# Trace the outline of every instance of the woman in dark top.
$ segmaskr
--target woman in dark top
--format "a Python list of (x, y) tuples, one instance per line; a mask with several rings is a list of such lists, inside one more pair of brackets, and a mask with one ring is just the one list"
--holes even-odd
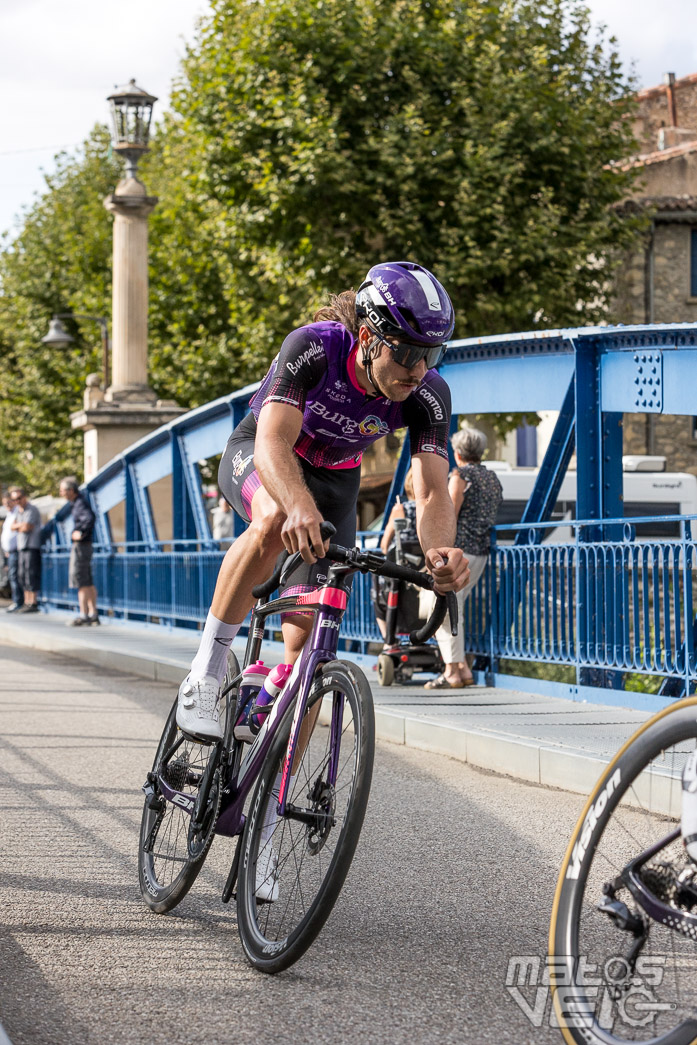
[(466, 587), (457, 594), (459, 623), (457, 636), (451, 636), (449, 621), (436, 634), (445, 666), (444, 672), (426, 685), (427, 689), (458, 688), (473, 685), (474, 679), (465, 657), (463, 620), (465, 599), (483, 573), (489, 556), (490, 530), (495, 521), (502, 498), (502, 489), (498, 477), (480, 462), (487, 445), (486, 435), (476, 429), (465, 427), (455, 433), (451, 440), (457, 467), (450, 475), (449, 492), (458, 516), (456, 546), (462, 549), (469, 560), (470, 580)]

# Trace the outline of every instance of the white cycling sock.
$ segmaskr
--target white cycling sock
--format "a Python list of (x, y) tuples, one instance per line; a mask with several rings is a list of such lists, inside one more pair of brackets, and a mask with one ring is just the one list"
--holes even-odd
[(227, 666), (227, 656), (231, 643), (241, 628), (241, 624), (228, 624), (218, 619), (209, 611), (201, 638), (199, 648), (192, 663), (188, 677), (190, 681), (196, 682), (201, 680), (204, 676), (215, 676), (220, 686), (224, 678)]

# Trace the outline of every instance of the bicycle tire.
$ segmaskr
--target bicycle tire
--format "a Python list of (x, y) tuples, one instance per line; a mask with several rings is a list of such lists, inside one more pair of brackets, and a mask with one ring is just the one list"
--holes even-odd
[[(568, 1045), (623, 1045), (627, 1042), (661, 1045), (693, 1045), (697, 1040), (697, 991), (692, 985), (697, 969), (697, 941), (676, 928), (678, 917), (666, 924), (649, 916), (628, 887), (626, 869), (631, 860), (651, 852), (652, 846), (664, 845), (638, 866), (642, 884), (654, 897), (678, 911), (683, 910), (680, 880), (697, 872), (685, 852), (679, 829), (682, 788), (682, 767), (697, 738), (697, 698), (693, 697), (672, 705), (648, 720), (622, 747), (598, 780), (576, 825), (563, 861), (554, 898), (550, 927), (548, 964), (557, 1024)], [(611, 915), (606, 907), (615, 903), (621, 905)], [(632, 946), (640, 947), (633, 962)]]
[[(138, 865), (141, 894), (147, 906), (155, 913), (165, 913), (176, 907), (188, 893), (200, 872), (213, 840), (220, 801), (220, 774), (209, 772), (211, 762), (217, 767), (220, 746), (214, 744), (207, 746), (186, 738), (176, 726), (177, 699), (175, 699), (159, 742), (150, 777), (155, 779), (160, 772), (163, 755), (170, 749), (178, 734), (183, 741), (169, 770), (178, 778), (174, 783), (178, 790), (188, 790), (192, 796), (199, 797), (197, 786), (186, 782), (191, 773), (218, 786), (214, 811), (207, 824), (206, 837), (197, 839), (196, 854), (192, 856), (190, 835), (191, 815), (156, 792), (145, 800), (140, 828)], [(236, 656), (230, 650), (223, 691), (240, 671)], [(226, 697), (221, 714), (224, 724), (228, 712), (235, 707), (235, 690)]]
[(328, 693), (344, 697), (339, 766), (335, 789), (331, 789), (324, 778), (329, 756), (331, 729), (317, 724), (297, 767), (289, 792), (289, 802), (305, 801), (335, 818), (333, 826), (319, 831), (302, 822), (285, 818), (276, 822), (272, 842), (277, 851), (279, 898), (275, 903), (257, 904), (256, 872), (266, 805), (277, 800), (277, 776), (285, 754), (294, 711), (291, 705), (281, 722), (259, 776), (241, 841), (242, 851), (237, 901), (238, 927), (245, 954), (253, 967), (267, 973), (277, 973), (295, 963), (313, 943), (333, 908), (349, 870), (359, 839), (371, 785), (375, 740), (374, 712), (370, 686), (361, 670), (349, 662), (333, 661), (320, 667), (308, 700), (308, 712)]

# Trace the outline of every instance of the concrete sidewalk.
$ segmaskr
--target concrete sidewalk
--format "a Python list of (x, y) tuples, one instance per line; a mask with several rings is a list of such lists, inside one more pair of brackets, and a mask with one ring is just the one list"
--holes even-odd
[[(426, 676), (417, 677), (408, 685), (385, 687), (378, 685), (374, 657), (341, 655), (360, 664), (370, 681), (375, 701), (377, 734), (380, 739), (446, 755), (484, 769), (539, 784), (587, 794), (603, 768), (623, 742), (650, 716), (647, 712), (479, 686), (453, 691), (425, 691)], [(0, 642), (77, 657), (102, 667), (172, 683), (173, 698), (198, 646), (198, 632), (105, 618), (100, 627), (66, 628), (73, 614), (6, 615), (0, 610)], [(281, 662), (282, 645), (269, 643), (269, 662)], [(244, 652), (244, 640), (233, 644), (238, 657)]]

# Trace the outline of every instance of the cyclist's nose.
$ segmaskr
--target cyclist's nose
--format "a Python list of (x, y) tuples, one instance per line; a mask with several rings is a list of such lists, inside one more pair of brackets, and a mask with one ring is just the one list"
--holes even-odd
[(419, 379), (420, 382), (425, 376), (427, 372), (427, 366), (425, 360), (421, 359), (414, 367), (408, 369), (408, 373), (412, 376)]

